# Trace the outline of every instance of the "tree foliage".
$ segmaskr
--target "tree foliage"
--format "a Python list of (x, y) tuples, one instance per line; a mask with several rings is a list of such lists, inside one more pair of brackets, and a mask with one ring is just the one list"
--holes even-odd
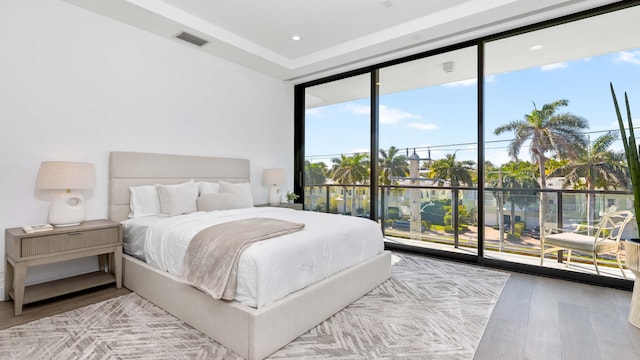
[(625, 189), (628, 185), (628, 181), (624, 153), (612, 151), (611, 147), (619, 137), (614, 132), (608, 132), (594, 140), (589, 146), (577, 148), (577, 158), (568, 161), (562, 166), (556, 169), (551, 175), (558, 176), (564, 176), (564, 180), (563, 187), (580, 184), (583, 178), (584, 179), (587, 190), (593, 190), (597, 188), (608, 189)]
[(444, 181), (448, 180), (452, 186), (460, 186), (461, 184), (472, 185), (472, 172), (474, 168), (475, 162), (470, 160), (458, 161), (456, 159), (456, 153), (451, 154), (446, 154), (445, 158), (436, 160), (432, 163), (430, 170), (430, 177), (439, 179), (437, 182), (440, 187), (444, 184)]
[(313, 163), (307, 160), (305, 163), (305, 167), (304, 180), (306, 186), (320, 185), (325, 184), (328, 170), (326, 164), (323, 162), (319, 162)]
[(534, 108), (531, 113), (525, 114), (523, 120), (513, 120), (495, 129), (494, 134), (498, 135), (508, 132), (513, 132), (515, 136), (508, 146), (508, 154), (516, 161), (521, 149), (529, 141), (531, 159), (538, 163), (541, 183), (542, 188), (546, 187), (545, 165), (548, 153), (553, 153), (558, 159), (572, 159), (578, 157), (577, 148), (586, 146), (587, 140), (582, 131), (589, 128), (587, 120), (579, 116), (569, 113), (557, 113), (559, 108), (568, 106), (568, 100), (561, 99), (545, 105), (539, 110), (534, 103)]
[(364, 153), (356, 153), (355, 155), (349, 156), (342, 154), (337, 158), (332, 159), (333, 165), (330, 174), (331, 178), (337, 183), (346, 185), (353, 184), (367, 184), (369, 177), (369, 155)]
[(407, 157), (404, 155), (398, 155), (399, 151), (395, 146), (391, 146), (388, 151), (380, 148), (379, 166), (379, 185), (391, 185), (397, 183), (397, 181), (390, 178), (394, 177), (407, 177), (409, 173), (409, 167)]

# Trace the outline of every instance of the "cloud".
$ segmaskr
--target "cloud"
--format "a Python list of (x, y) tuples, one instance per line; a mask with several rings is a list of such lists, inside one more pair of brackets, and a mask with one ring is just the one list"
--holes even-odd
[(324, 108), (311, 108), (305, 110), (305, 116), (316, 117), (322, 117), (324, 112), (322, 109)]
[[(619, 130), (619, 124), (617, 120), (615, 120), (610, 123), (610, 127), (609, 130), (613, 129), (613, 131)], [(628, 121), (626, 117), (626, 116), (623, 115), (623, 123), (624, 125), (626, 130), (628, 131)], [(634, 125), (640, 123), (640, 119), (638, 118), (632, 118), (632, 122)], [(623, 111), (623, 109), (620, 110)]]
[(540, 70), (544, 72), (556, 70), (569, 67), (567, 62), (560, 62), (562, 63), (558, 63), (548, 64), (540, 67)]
[(403, 120), (408, 119), (419, 119), (422, 117), (418, 114), (414, 114), (395, 108), (390, 108), (384, 105), (380, 105), (380, 124), (396, 124)]
[(423, 123), (417, 122), (413, 122), (408, 124), (407, 125), (408, 128), (412, 128), (420, 130), (425, 130), (425, 131), (429, 130), (433, 130), (438, 129), (438, 126), (437, 126), (433, 124)]
[(640, 50), (635, 50), (637, 51), (625, 51), (619, 52), (614, 62), (618, 63), (619, 62), (624, 62), (633, 64), (638, 65), (640, 65)]
[[(403, 120), (408, 119), (419, 119), (422, 117), (418, 114), (414, 114), (395, 108), (391, 108), (385, 105), (380, 105), (380, 109), (379, 118), (381, 124), (397, 124)], [(358, 115), (370, 115), (370, 107), (363, 105), (351, 104), (345, 106), (345, 110), (353, 114)]]
[(358, 115), (369, 115), (370, 113), (370, 107), (368, 106), (357, 104), (348, 104), (344, 106), (344, 110), (353, 114)]

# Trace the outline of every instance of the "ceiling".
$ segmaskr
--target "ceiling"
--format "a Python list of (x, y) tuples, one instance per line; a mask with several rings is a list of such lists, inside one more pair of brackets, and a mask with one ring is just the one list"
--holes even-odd
[[(280, 79), (298, 83), (425, 51), (615, 2), (611, 0), (343, 0), (235, 0), (228, 1), (202, 0), (63, 0), (84, 8), (196, 49), (217, 56)], [(208, 41), (204, 46), (198, 47), (174, 37), (183, 30)], [(291, 40), (294, 35), (301, 37), (299, 41)]]
[[(619, 35), (636, 33), (640, 16), (640, 5), (622, 10), (517, 35), (487, 42), (484, 47), (484, 73), (488, 80), (494, 75), (526, 69), (547, 66), (561, 66), (570, 61), (623, 51), (640, 49), (640, 37)], [(471, 46), (381, 68), (379, 75), (379, 93), (382, 95), (438, 85), (457, 86), (469, 85), (477, 83), (477, 46)], [(317, 85), (305, 88), (306, 108), (310, 108), (370, 97), (370, 77), (366, 74)], [(445, 72), (445, 64), (449, 64), (449, 69)]]

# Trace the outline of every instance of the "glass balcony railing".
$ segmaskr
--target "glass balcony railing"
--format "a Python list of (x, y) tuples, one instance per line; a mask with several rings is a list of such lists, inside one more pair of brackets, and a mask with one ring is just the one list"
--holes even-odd
[(319, 185), (315, 186), (306, 186), (304, 190), (304, 209), (307, 210), (357, 216), (366, 217), (370, 217), (369, 211), (370, 207), (370, 191), (368, 185)]
[[(477, 254), (478, 240), (482, 235), (485, 257), (503, 258), (524, 263), (539, 264), (540, 254), (540, 236), (545, 227), (572, 230), (579, 224), (596, 224), (605, 213), (616, 210), (633, 210), (633, 198), (631, 193), (624, 191), (599, 191), (575, 190), (485, 188), (483, 207), (478, 206), (478, 189), (429, 186), (380, 186), (378, 193), (378, 218), (387, 241)], [(319, 185), (305, 187), (305, 209), (356, 216), (369, 217), (369, 202), (371, 194), (367, 185)], [(614, 252), (597, 258), (600, 269), (609, 267), (611, 276), (620, 277)], [(590, 265), (593, 269), (591, 256), (574, 252), (570, 263)], [(624, 228), (622, 239), (637, 237), (638, 231), (633, 221)], [(546, 254), (545, 267), (566, 259), (566, 254)], [(479, 211), (484, 211), (484, 224), (479, 224)], [(624, 258), (624, 245), (620, 255)]]

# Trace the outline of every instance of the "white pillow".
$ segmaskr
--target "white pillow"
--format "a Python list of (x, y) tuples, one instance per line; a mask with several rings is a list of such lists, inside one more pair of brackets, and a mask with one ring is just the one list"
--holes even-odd
[(197, 182), (199, 193), (200, 196), (206, 194), (220, 193), (220, 184), (218, 183), (202, 181), (198, 181), (200, 182)]
[(201, 195), (197, 200), (197, 207), (199, 211), (204, 211), (227, 210), (239, 208), (238, 196), (234, 194), (230, 193), (212, 193)]
[(156, 187), (152, 185), (145, 185), (143, 186), (130, 187), (130, 206), (131, 212), (129, 216), (131, 218), (159, 215), (161, 213), (160, 204)]
[(231, 183), (220, 181), (220, 193), (229, 193), (233, 194), (237, 196), (237, 208), (246, 208), (253, 207), (254, 202), (253, 201), (252, 191), (250, 183)]
[(163, 214), (172, 215), (170, 216), (192, 213), (197, 211), (197, 206), (196, 202), (198, 195), (198, 187), (195, 182), (192, 180), (181, 184), (173, 185), (164, 185), (156, 184), (156, 187), (160, 204), (160, 209)]

